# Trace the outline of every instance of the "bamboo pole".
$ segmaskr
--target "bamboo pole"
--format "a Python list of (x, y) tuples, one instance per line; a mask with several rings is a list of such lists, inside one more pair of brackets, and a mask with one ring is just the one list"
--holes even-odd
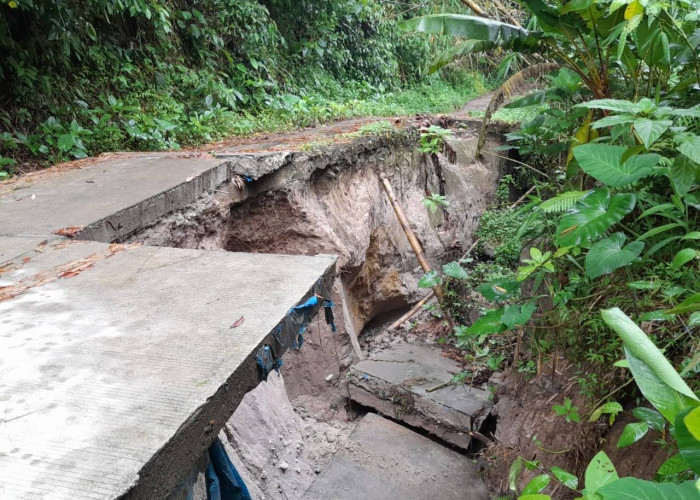
[[(425, 258), (424, 254), (419, 242), (411, 229), (407, 218), (401, 207), (389, 181), (384, 173), (380, 171), (379, 176), (390, 202), (399, 222), (402, 227), (419, 263), (423, 269), (425, 273), (431, 272), (432, 270), (430, 265)], [(456, 326), (448, 311), (444, 306), (444, 295), (442, 287), (439, 284), (433, 287), (433, 291), (439, 302), (442, 310), (452, 329)]]
[(475, 2), (471, 0), (462, 0), (462, 2), (466, 5), (479, 16), (484, 17), (486, 17), (486, 12), (478, 5)]
[(518, 27), (522, 27), (521, 25), (499, 0), (491, 0), (494, 5), (498, 11), (506, 17), (510, 23)]

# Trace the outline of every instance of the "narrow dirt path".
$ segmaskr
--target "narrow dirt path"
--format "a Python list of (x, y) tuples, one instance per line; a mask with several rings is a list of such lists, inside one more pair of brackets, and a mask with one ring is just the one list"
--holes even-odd
[(414, 126), (428, 126), (433, 119), (445, 116), (460, 118), (469, 117), (469, 111), (485, 109), (491, 98), (492, 92), (468, 101), (461, 109), (454, 112), (434, 115), (426, 114), (418, 114), (410, 116), (376, 116), (347, 119), (321, 125), (304, 128), (292, 131), (275, 133), (260, 133), (247, 137), (234, 137), (215, 142), (180, 150), (156, 151), (105, 152), (93, 157), (61, 163), (48, 168), (42, 168), (37, 165), (35, 170), (31, 170), (0, 183), (0, 187), (9, 188), (20, 179), (29, 179), (51, 175), (57, 172), (82, 168), (114, 159), (125, 159), (151, 153), (192, 157), (201, 155), (207, 157), (227, 153), (256, 153), (280, 151), (297, 151), (307, 146), (349, 142), (355, 138), (352, 134), (356, 133), (369, 124), (380, 122), (388, 122), (398, 129)]

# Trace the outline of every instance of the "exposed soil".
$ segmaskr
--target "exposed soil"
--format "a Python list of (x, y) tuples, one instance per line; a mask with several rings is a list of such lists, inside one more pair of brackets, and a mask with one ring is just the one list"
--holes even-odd
[[(505, 495), (514, 494), (508, 487), (510, 465), (519, 457), (540, 463), (539, 469), (531, 470), (523, 469), (518, 484), (519, 491), (534, 477), (550, 470), (553, 465), (575, 474), (582, 486), (586, 467), (594, 454), (601, 450), (608, 454), (620, 477), (631, 476), (651, 480), (661, 464), (671, 455), (655, 442), (663, 436), (658, 432), (652, 431), (636, 444), (619, 450), (616, 444), (626, 424), (637, 420), (628, 414), (621, 414), (611, 427), (604, 417), (593, 423), (587, 421), (591, 402), (584, 399), (576, 382), (575, 367), (559, 360), (556, 372), (552, 378), (551, 365), (545, 365), (540, 376), (525, 375), (510, 369), (498, 377), (497, 403), (493, 413), (497, 418), (492, 444), (482, 454), (487, 479), (493, 493)], [(567, 422), (565, 418), (554, 413), (551, 407), (556, 404), (561, 405), (568, 396), (579, 409), (581, 422)], [(573, 499), (579, 496), (556, 482), (552, 482), (545, 491), (555, 499)]]

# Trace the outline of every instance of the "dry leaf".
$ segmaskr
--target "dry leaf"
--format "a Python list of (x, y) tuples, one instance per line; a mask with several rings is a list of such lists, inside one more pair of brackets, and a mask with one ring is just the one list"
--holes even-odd
[(70, 271), (65, 271), (61, 273), (58, 277), (61, 278), (71, 278), (76, 276), (80, 274), (81, 270), (68, 270)]
[(61, 235), (59, 236), (73, 237), (80, 231), (84, 228), (81, 226), (70, 226), (72, 227), (62, 228), (55, 231), (54, 230), (54, 234)]
[(236, 322), (231, 325), (231, 328), (236, 328), (240, 326), (244, 323), (244, 318), (242, 315)]
[(23, 257), (22, 263), (24, 264), (28, 263), (31, 259), (30, 257), (25, 257), (24, 259)]

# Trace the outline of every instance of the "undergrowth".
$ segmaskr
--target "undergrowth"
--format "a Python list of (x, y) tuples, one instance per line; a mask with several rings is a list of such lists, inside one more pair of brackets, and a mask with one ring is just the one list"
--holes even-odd
[[(331, 2), (316, 0), (197, 0), (193, 2), (154, 0), (91, 2), (86, 1), (0, 0), (0, 51), (8, 55), (0, 60), (0, 179), (27, 170), (106, 151), (175, 149), (198, 145), (233, 136), (245, 136), (259, 132), (279, 132), (338, 119), (374, 115), (387, 116), (451, 111), (487, 89), (485, 78), (478, 73), (484, 62), (424, 79), (424, 59), (441, 44), (398, 31), (396, 22), (404, 16), (402, 8), (374, 0)], [(463, 9), (457, 0), (451, 6)]]

